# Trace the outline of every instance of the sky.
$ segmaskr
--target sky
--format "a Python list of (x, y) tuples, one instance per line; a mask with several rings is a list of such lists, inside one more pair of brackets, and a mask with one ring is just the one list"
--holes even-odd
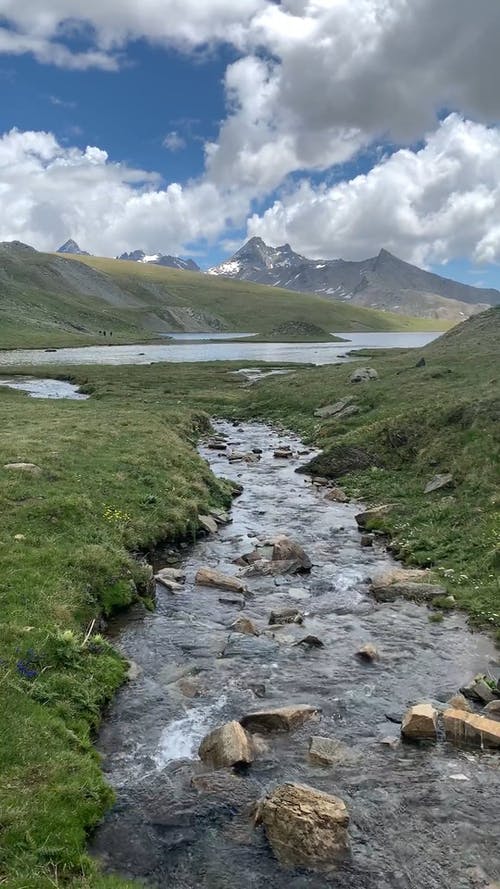
[(277, 0), (57, 0), (0, 0), (0, 241), (17, 239), (43, 250), (54, 250), (70, 236), (92, 254), (115, 256), (134, 249), (191, 256), (204, 268), (229, 255), (254, 234), (275, 246), (288, 242), (299, 253), (314, 258), (364, 259), (385, 248), (408, 261), (477, 286), (500, 286), (500, 0)]

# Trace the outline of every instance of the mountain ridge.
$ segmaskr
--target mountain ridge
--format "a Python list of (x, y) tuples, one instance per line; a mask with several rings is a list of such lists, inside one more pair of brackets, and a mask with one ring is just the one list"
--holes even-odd
[(232, 257), (209, 269), (208, 274), (282, 287), (299, 292), (314, 293), (325, 298), (351, 302), (356, 305), (423, 317), (459, 320), (500, 303), (500, 291), (475, 287), (428, 272), (401, 260), (383, 247), (376, 256), (359, 261), (309, 259), (297, 253), (287, 244), (275, 248), (268, 245), (259, 237), (252, 237)]

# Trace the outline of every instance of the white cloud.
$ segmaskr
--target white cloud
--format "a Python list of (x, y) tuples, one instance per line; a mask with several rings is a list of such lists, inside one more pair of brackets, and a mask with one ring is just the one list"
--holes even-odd
[(307, 179), (277, 200), (262, 216), (253, 215), (248, 224), (248, 235), (259, 235), (275, 246), (287, 241), (299, 252), (312, 257), (358, 259), (374, 255), (382, 246), (417, 264), (447, 261), (456, 256), (470, 257), (478, 262), (500, 262), (500, 131), (452, 114), (430, 135), (420, 150), (401, 149), (372, 168), (369, 173), (331, 186), (314, 185)]
[[(65, 57), (60, 54), (65, 34), (77, 30), (83, 31), (85, 37), (93, 43), (92, 49), (96, 50), (95, 63), (99, 68), (104, 66), (103, 60), (107, 57), (109, 66), (116, 66), (114, 52), (132, 40), (143, 38), (155, 44), (171, 44), (187, 48), (217, 41), (239, 45), (243, 42), (246, 29), (253, 15), (266, 6), (268, 0), (141, 0), (89, 0), (84, 4), (78, 0), (0, 0), (0, 15), (6, 19), (11, 29), (5, 31), (0, 50), (6, 52), (32, 52), (40, 61), (51, 62), (66, 67), (83, 67), (83, 54), (75, 54), (80, 64), (72, 64), (69, 49)], [(50, 59), (48, 49), (51, 45), (59, 48), (54, 59)]]
[(494, 0), (362, 0), (285, 0), (279, 5), (269, 3), (252, 20), (246, 36), (248, 49), (265, 49), (265, 59), (248, 54), (228, 68), (225, 81), (232, 111), (223, 125), (217, 145), (209, 146), (209, 170), (216, 182), (255, 181), (256, 190), (275, 187), (289, 172), (312, 169), (322, 170), (353, 157), (359, 148), (386, 137), (400, 144), (410, 144), (435, 125), (437, 113), (443, 108), (456, 109), (487, 124), (500, 119), (500, 93), (496, 87), (500, 77), (500, 55), (496, 49), (500, 36), (500, 2)]
[(52, 134), (41, 132), (21, 132), (14, 130), (0, 138), (0, 240), (18, 239), (43, 250), (53, 250), (68, 237), (74, 237), (84, 248), (95, 254), (114, 255), (139, 247), (151, 252), (158, 250), (174, 253), (183, 252), (185, 244), (202, 239), (213, 240), (233, 224), (242, 225), (248, 210), (248, 197), (241, 190), (219, 191), (213, 183), (203, 181), (182, 186), (173, 182), (163, 189), (158, 175), (110, 162), (107, 153), (98, 147), (88, 147), (84, 150), (63, 147)]
[(165, 136), (162, 143), (164, 147), (168, 150), (172, 152), (176, 152), (181, 150), (186, 147), (186, 141), (175, 129)]

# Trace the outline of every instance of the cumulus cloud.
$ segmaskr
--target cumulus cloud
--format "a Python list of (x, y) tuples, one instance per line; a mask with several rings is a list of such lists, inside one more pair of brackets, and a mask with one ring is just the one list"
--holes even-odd
[(253, 215), (248, 222), (248, 235), (259, 235), (275, 246), (288, 241), (299, 253), (318, 258), (360, 259), (377, 253), (381, 246), (416, 264), (439, 263), (458, 256), (468, 256), (479, 262), (499, 262), (500, 256), (500, 130), (462, 119), (458, 114), (452, 114), (430, 135), (420, 150), (401, 149), (374, 166), (369, 173), (331, 186), (315, 185), (306, 179), (278, 200), (261, 216)]
[(19, 239), (43, 250), (53, 250), (68, 237), (73, 237), (86, 249), (96, 254), (111, 255), (141, 247), (150, 252), (161, 250), (179, 254), (189, 242), (215, 239), (232, 224), (241, 225), (248, 210), (248, 197), (240, 190), (219, 191), (213, 183), (203, 181), (182, 186), (176, 182), (163, 187), (157, 174), (110, 162), (107, 153), (98, 147), (88, 147), (84, 150), (62, 146), (51, 133), (12, 131), (0, 138), (0, 240)]
[[(4, 17), (9, 27), (4, 37), (3, 52), (32, 52), (42, 61), (52, 61), (56, 64), (71, 67), (71, 52), (65, 57), (47, 58), (47, 49), (51, 44), (60, 47), (65, 35), (81, 31), (99, 54), (96, 58), (96, 65), (101, 67), (100, 58), (108, 56), (111, 64), (116, 64), (113, 54), (117, 48), (124, 47), (129, 41), (142, 38), (156, 44), (173, 44), (185, 49), (216, 41), (230, 42), (240, 46), (244, 41), (245, 31), (253, 15), (266, 7), (268, 0), (142, 0), (89, 0), (84, 4), (79, 0), (8, 0), (0, 0), (0, 17)], [(10, 33), (10, 46), (6, 40)]]
[(410, 0), (285, 0), (279, 5), (269, 3), (253, 17), (247, 33), (247, 46), (261, 49), (257, 57), (249, 53), (228, 68), (225, 81), (231, 110), (216, 144), (209, 147), (210, 173), (218, 183), (242, 178), (264, 188), (275, 187), (287, 173), (303, 169), (325, 169), (353, 156), (359, 148), (385, 136), (400, 144), (411, 144), (434, 124), (441, 109), (456, 109), (488, 124), (500, 118), (500, 94), (496, 88), (500, 75), (500, 56), (496, 49), (500, 35), (500, 4), (495, 0)]

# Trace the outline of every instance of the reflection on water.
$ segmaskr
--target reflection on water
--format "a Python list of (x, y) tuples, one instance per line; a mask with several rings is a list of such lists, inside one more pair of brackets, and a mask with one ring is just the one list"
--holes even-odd
[[(245, 489), (232, 510), (233, 523), (199, 542), (181, 560), (187, 583), (175, 596), (158, 587), (158, 610), (124, 628), (117, 644), (140, 667), (140, 676), (120, 691), (102, 728), (99, 744), (107, 777), (116, 792), (116, 803), (93, 839), (93, 850), (110, 870), (147, 880), (147, 885), (180, 889), (366, 889), (472, 889), (500, 879), (499, 754), (462, 751), (444, 743), (421, 747), (404, 744), (393, 750), (380, 741), (400, 734), (394, 722), (410, 704), (422, 699), (444, 702), (477, 671), (498, 673), (498, 654), (487, 636), (471, 634), (461, 614), (446, 614), (441, 624), (430, 623), (428, 609), (406, 602), (377, 605), (368, 594), (368, 577), (394, 563), (381, 546), (362, 548), (354, 517), (359, 506), (325, 501), (323, 492), (294, 471), (307, 457), (278, 461), (272, 451), (279, 444), (302, 449), (296, 436), (280, 436), (260, 424), (218, 425), (238, 451), (263, 450), (261, 462), (229, 464), (224, 454), (202, 449), (216, 473), (241, 482)], [(305, 783), (344, 798), (351, 816), (352, 857), (332, 876), (280, 869), (260, 829), (251, 829), (252, 805), (277, 783), (290, 780)], [(307, 724), (292, 734), (269, 737), (269, 747), (245, 774), (211, 770), (199, 761), (195, 752), (202, 736), (214, 727), (256, 709), (300, 703), (322, 708), (320, 724)], [(310, 576), (246, 578), (252, 595), (242, 613), (220, 590), (195, 586), (194, 575), (202, 564), (235, 574), (234, 558), (253, 549), (256, 537), (285, 532), (301, 542), (314, 563)], [(350, 755), (333, 767), (320, 766), (307, 756), (311, 734), (336, 738), (348, 745)], [(266, 632), (271, 610), (295, 606), (305, 614), (305, 626), (287, 625), (270, 637)], [(231, 623), (244, 612), (264, 632), (258, 638), (231, 633)], [(368, 641), (376, 643), (381, 659), (375, 664), (363, 664), (354, 653)], [(323, 649), (306, 650), (292, 644), (310, 633), (324, 641)]]
[(0, 365), (8, 366), (56, 364), (70, 365), (99, 364), (146, 364), (159, 362), (238, 361), (245, 363), (252, 361), (268, 361), (274, 363), (308, 363), (319, 365), (341, 362), (347, 350), (365, 348), (417, 348), (425, 345), (437, 337), (439, 333), (339, 333), (348, 342), (334, 343), (280, 343), (188, 342), (176, 344), (119, 346), (95, 346), (59, 349), (55, 352), (46, 352), (42, 350), (17, 350), (0, 352)]

